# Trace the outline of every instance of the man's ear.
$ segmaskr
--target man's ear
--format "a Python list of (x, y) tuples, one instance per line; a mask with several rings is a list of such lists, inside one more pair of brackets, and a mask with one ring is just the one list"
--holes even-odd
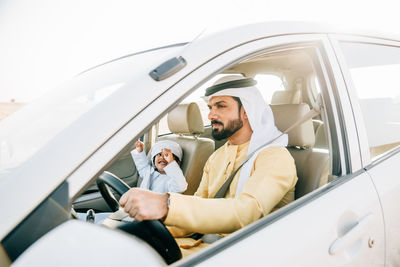
[(248, 120), (248, 117), (246, 111), (244, 109), (243, 107), (241, 112), (243, 112), (243, 119), (244, 119)]

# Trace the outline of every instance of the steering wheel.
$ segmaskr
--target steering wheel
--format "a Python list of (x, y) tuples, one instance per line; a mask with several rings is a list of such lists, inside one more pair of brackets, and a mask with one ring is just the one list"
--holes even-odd
[[(130, 222), (117, 227), (119, 229), (139, 237), (150, 245), (163, 257), (167, 264), (170, 264), (182, 258), (181, 252), (175, 240), (165, 226), (160, 220), (145, 220), (140, 222), (136, 221)], [(120, 207), (119, 203), (114, 196), (109, 187), (115, 190), (118, 194), (122, 195), (130, 189), (130, 186), (115, 175), (109, 172), (105, 171), (99, 177), (96, 182), (100, 192), (106, 202), (113, 211), (118, 211)]]
[(118, 202), (110, 189), (110, 187), (116, 191), (116, 192), (122, 196), (124, 193), (128, 191), (131, 187), (118, 177), (110, 172), (106, 171), (105, 170), (99, 177), (96, 182), (100, 192), (102, 196), (112, 211), (114, 212), (118, 211), (120, 207), (119, 202)]

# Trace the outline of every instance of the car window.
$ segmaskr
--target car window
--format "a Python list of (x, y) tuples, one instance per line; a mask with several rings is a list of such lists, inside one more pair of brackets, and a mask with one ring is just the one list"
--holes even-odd
[(275, 91), (280, 91), (285, 90), (284, 82), (281, 77), (278, 76), (273, 74), (256, 74), (254, 78), (257, 82), (257, 87), (261, 89), (260, 91), (263, 95), (264, 99), (267, 103), (271, 103), (272, 98)]
[[(254, 58), (249, 58), (214, 76), (204, 83), (180, 103), (197, 103), (201, 112), (205, 128), (200, 137), (213, 140), (208, 118), (209, 111), (206, 103), (202, 98), (206, 89), (218, 79), (225, 75), (238, 74), (248, 77), (253, 77), (257, 82), (257, 87), (261, 93), (266, 103), (270, 105), (273, 111), (276, 125), (281, 131), (285, 130), (303, 113), (306, 108), (310, 108), (314, 105), (319, 94), (326, 89), (324, 85), (325, 79), (316, 73), (316, 69), (321, 68), (315, 59), (315, 48), (282, 51), (275, 53), (267, 52)], [(319, 115), (302, 125), (301, 129), (291, 131), (289, 140), (288, 149), (294, 158), (297, 166), (299, 180), (306, 181), (297, 185), (296, 194), (296, 199), (328, 183), (328, 177), (332, 172), (332, 160), (334, 156), (332, 152), (327, 118)], [(167, 115), (158, 123), (158, 137), (164, 138), (168, 136), (173, 137), (168, 128)], [(222, 146), (227, 140), (214, 140), (216, 149)], [(315, 165), (304, 163), (313, 161)], [(340, 165), (334, 169), (340, 170)], [(315, 168), (318, 164), (322, 168)], [(286, 115), (296, 113), (291, 116)]]
[(375, 159), (386, 152), (392, 150), (400, 145), (400, 86), (398, 80), (398, 75), (400, 72), (400, 48), (395, 47), (371, 44), (351, 43), (340, 43), (350, 71), (352, 80), (356, 90), (358, 103), (359, 103), (365, 125), (366, 134), (367, 134), (371, 159)]

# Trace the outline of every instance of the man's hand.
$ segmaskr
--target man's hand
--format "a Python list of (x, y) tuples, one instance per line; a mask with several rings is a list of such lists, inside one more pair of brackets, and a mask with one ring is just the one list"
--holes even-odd
[(168, 164), (172, 162), (173, 160), (174, 162), (174, 158), (172, 153), (171, 150), (167, 149), (163, 148), (165, 149), (162, 149), (162, 155), (164, 158), (168, 163)]
[(157, 193), (150, 191), (137, 188), (131, 188), (129, 191), (122, 195), (119, 202), (124, 209), (124, 211), (137, 221), (150, 220), (165, 219), (168, 212), (168, 208), (167, 204), (168, 198), (168, 193), (163, 194)]
[(144, 144), (139, 140), (135, 142), (136, 149), (140, 154), (144, 149)]

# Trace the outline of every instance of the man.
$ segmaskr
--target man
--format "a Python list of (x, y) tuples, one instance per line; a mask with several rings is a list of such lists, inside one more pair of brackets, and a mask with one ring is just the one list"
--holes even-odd
[[(256, 81), (237, 75), (230, 75), (220, 79), (211, 87), (206, 90), (206, 95), (210, 111), (208, 116), (211, 122), (213, 137), (218, 140), (228, 138), (227, 143), (212, 154), (205, 165), (201, 182), (197, 191), (193, 197), (174, 193), (159, 194), (134, 188), (130, 190), (120, 198), (120, 203), (124, 210), (137, 220), (162, 219), (166, 225), (171, 226), (170, 230), (175, 237), (186, 236), (190, 233), (213, 234), (231, 233), (253, 222), (294, 200), (294, 190), (297, 179), (294, 161), (290, 154), (285, 147), (287, 143), (287, 135), (282, 136), (261, 149), (259, 147), (282, 134), (275, 126), (272, 112), (255, 86)], [(235, 176), (223, 198), (213, 198), (218, 190), (249, 154), (253, 151), (257, 151), (243, 166)], [(182, 248), (191, 248), (201, 242), (189, 241), (184, 244), (178, 241)]]

